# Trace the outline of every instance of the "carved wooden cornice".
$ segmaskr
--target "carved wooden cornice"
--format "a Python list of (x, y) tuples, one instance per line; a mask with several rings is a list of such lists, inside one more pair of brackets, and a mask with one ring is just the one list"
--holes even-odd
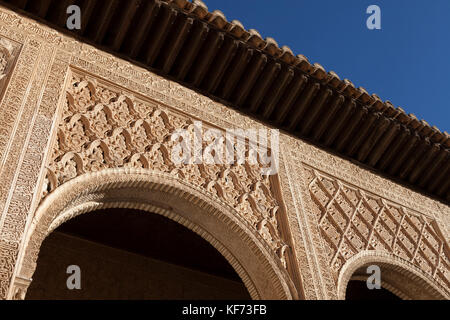
[[(90, 0), (0, 0), (2, 4), (47, 24), (51, 27), (143, 66), (262, 121), (344, 157), (351, 159), (395, 180), (446, 202), (450, 202), (450, 135), (406, 113), (400, 108), (395, 108), (389, 101), (383, 102), (375, 95), (369, 95), (364, 88), (356, 88), (348, 79), (342, 80), (332, 71), (327, 72), (318, 64), (312, 64), (302, 55), (295, 56), (287, 46), (280, 48), (272, 38), (262, 39), (256, 30), (246, 30), (239, 21), (229, 22), (220, 11), (209, 12), (207, 8), (201, 1), (173, 0), (112, 0), (108, 1)], [(73, 32), (65, 28), (67, 16), (65, 12), (68, 5), (75, 3), (81, 7), (83, 29)]]

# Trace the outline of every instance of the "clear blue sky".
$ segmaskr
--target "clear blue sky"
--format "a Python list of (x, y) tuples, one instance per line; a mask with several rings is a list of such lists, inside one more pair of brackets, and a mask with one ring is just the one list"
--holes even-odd
[[(242, 22), (246, 29), (256, 29), (264, 37), (273, 37), (280, 46), (287, 45), (293, 50), (294, 54), (304, 54), (311, 63), (319, 62), (327, 71), (334, 70), (341, 79), (348, 78), (358, 87), (363, 86), (370, 94), (374, 93), (400, 107), (444, 131), (450, 132), (450, 0), (338, 0), (204, 0), (210, 11), (218, 9), (222, 11), (229, 21), (236, 19)], [(369, 16), (366, 12), (367, 6), (377, 4), (381, 9), (381, 30), (367, 30), (366, 21)]]

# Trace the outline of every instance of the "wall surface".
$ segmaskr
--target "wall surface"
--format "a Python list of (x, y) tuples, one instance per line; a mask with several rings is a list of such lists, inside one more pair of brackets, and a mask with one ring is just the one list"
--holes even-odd
[[(0, 109), (0, 298), (23, 298), (32, 278), (41, 244), (47, 235), (66, 219), (94, 208), (91, 200), (96, 199), (96, 209), (109, 204), (83, 191), (82, 186), (99, 178), (92, 190), (100, 190), (110, 180), (109, 190), (114, 193), (119, 181), (152, 173), (171, 185), (161, 190), (175, 196), (184, 196), (180, 190), (190, 190), (189, 204), (196, 205), (202, 201), (217, 209), (214, 215), (223, 226), (205, 222), (200, 227), (180, 218), (182, 207), (176, 210), (162, 199), (154, 201), (162, 214), (170, 215), (211, 241), (227, 258), (242, 278), (253, 298), (281, 298), (332, 299), (343, 298), (346, 282), (356, 270), (368, 262), (383, 263), (387, 269), (393, 268), (412, 281), (420, 281), (434, 298), (450, 298), (449, 236), (450, 210), (448, 206), (377, 175), (357, 165), (297, 139), (280, 133), (280, 167), (278, 173), (268, 178), (260, 174), (260, 165), (233, 166), (215, 165), (208, 166), (174, 165), (169, 157), (172, 146), (168, 137), (175, 129), (191, 127), (194, 120), (201, 120), (206, 128), (265, 128), (265, 126), (191, 90), (66, 36), (0, 7), (0, 89), (2, 93)], [(390, 290), (403, 293), (405, 299), (418, 297), (414, 289), (393, 284)], [(136, 201), (127, 201), (122, 194), (119, 205), (142, 206)], [(256, 255), (252, 260), (243, 252), (247, 249)], [(69, 197), (79, 186), (80, 197)], [(236, 232), (240, 240), (233, 239), (230, 232)], [(130, 179), (128, 187), (137, 187)]]

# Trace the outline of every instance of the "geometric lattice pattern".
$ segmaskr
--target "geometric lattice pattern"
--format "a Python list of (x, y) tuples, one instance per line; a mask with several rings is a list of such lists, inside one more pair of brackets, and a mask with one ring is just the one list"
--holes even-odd
[(433, 219), (420, 214), (355, 187), (335, 178), (311, 168), (306, 168), (310, 194), (314, 203), (313, 209), (325, 244), (330, 265), (336, 276), (345, 262), (355, 254), (364, 250), (373, 250), (386, 251), (412, 263), (446, 287), (450, 286), (450, 274), (449, 251), (448, 245), (441, 235)]

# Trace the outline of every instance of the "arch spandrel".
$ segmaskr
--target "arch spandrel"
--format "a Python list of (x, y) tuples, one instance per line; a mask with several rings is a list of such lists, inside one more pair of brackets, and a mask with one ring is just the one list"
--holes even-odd
[[(44, 181), (43, 198), (59, 186), (84, 173), (95, 172), (110, 168), (143, 168), (168, 173), (178, 178), (188, 180), (194, 185), (210, 192), (212, 197), (228, 202), (243, 218), (252, 222), (253, 228), (263, 236), (274, 252), (278, 252), (280, 262), (287, 267), (289, 258), (284, 247), (291, 245), (289, 237), (280, 233), (285, 223), (283, 200), (275, 191), (278, 187), (278, 176), (267, 177), (261, 174), (262, 164), (247, 164), (241, 165), (216, 164), (186, 165), (173, 163), (171, 159), (172, 146), (176, 143), (170, 139), (172, 134), (177, 128), (192, 131), (192, 125), (195, 119), (148, 100), (137, 98), (130, 92), (120, 89), (109, 83), (89, 77), (79, 72), (72, 72), (66, 91), (66, 99), (62, 109), (56, 137), (47, 166), (47, 173)], [(213, 127), (205, 123), (201, 129), (205, 130)], [(203, 148), (207, 147), (204, 141)]]
[[(282, 233), (287, 227), (285, 220), (285, 210), (280, 194), (275, 191), (279, 188), (277, 175), (269, 177), (261, 175), (261, 164), (231, 165), (183, 165), (175, 165), (170, 159), (173, 143), (169, 136), (177, 129), (190, 129), (195, 119), (143, 98), (137, 98), (130, 92), (120, 89), (104, 81), (90, 78), (78, 71), (70, 73), (66, 93), (53, 144), (46, 167), (46, 176), (43, 183), (41, 196), (42, 200), (27, 235), (33, 239), (30, 244), (40, 244), (52, 225), (56, 225), (67, 216), (67, 204), (61, 207), (53, 202), (51, 206), (53, 214), (42, 214), (42, 205), (49, 202), (59, 190), (68, 184), (95, 173), (103, 174), (112, 170), (139, 170), (145, 173), (152, 173), (154, 177), (161, 173), (169, 180), (189, 182), (190, 187), (208, 195), (210, 202), (225, 204), (262, 245), (272, 258), (271, 263), (279, 267), (278, 273), (286, 277), (284, 287), (288, 281), (292, 285), (289, 274), (298, 271), (293, 265), (293, 261), (290, 236)], [(27, 248), (24, 257), (23, 274), (16, 278), (26, 279), (31, 276), (39, 249)], [(298, 298), (298, 293), (292, 291), (287, 295), (278, 289), (277, 296), (287, 298)], [(87, 200), (74, 197), (72, 201), (82, 201), (78, 204), (82, 207), (92, 204)], [(168, 202), (154, 200), (160, 204), (154, 208), (166, 208)], [(110, 188), (107, 194), (113, 194), (115, 189)], [(134, 188), (133, 193), (139, 194), (139, 188)], [(256, 244), (248, 243), (246, 245), (254, 248)], [(138, 177), (136, 183), (145, 183)], [(54, 216), (64, 212), (64, 216), (58, 217)], [(119, 207), (124, 202), (116, 201)], [(204, 129), (212, 126), (204, 124)], [(257, 293), (253, 297), (261, 297)], [(226, 235), (228, 230), (222, 230)]]
[[(409, 288), (404, 287), (400, 297), (411, 299), (425, 297), (413, 292), (418, 284), (426, 284), (432, 289), (427, 297), (432, 298), (450, 297), (449, 284), (449, 249), (447, 241), (434, 216), (423, 214), (405, 206), (395, 203), (313, 167), (305, 165), (303, 169), (304, 176), (308, 184), (308, 195), (311, 200), (310, 205), (314, 213), (313, 217), (320, 233), (327, 258), (326, 262), (338, 288), (338, 298), (344, 299), (346, 285), (353, 273), (359, 268), (364, 266), (361, 261), (371, 260), (374, 264), (380, 263), (385, 265), (385, 270), (390, 273), (397, 272), (392, 270), (405, 270), (397, 274), (412, 283)], [(388, 284), (387, 288), (394, 288)], [(394, 293), (401, 292), (394, 289)], [(406, 277), (407, 272), (412, 273)], [(359, 257), (364, 257), (360, 262)]]

